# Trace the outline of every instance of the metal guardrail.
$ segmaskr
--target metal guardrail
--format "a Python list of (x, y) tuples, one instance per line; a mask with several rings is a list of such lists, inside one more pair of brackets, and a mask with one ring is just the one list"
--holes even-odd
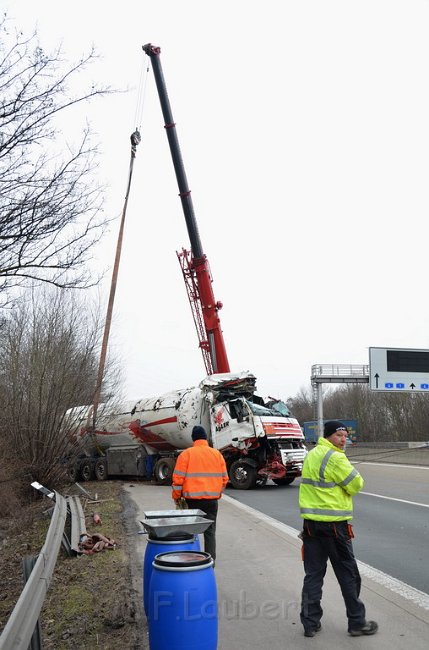
[(67, 500), (55, 491), (55, 505), (50, 526), (46, 538), (35, 565), (0, 637), (0, 650), (28, 650), (43, 604), (53, 572), (61, 544), (67, 513)]
[[(41, 632), (40, 619), (39, 619), (36, 624), (35, 628), (33, 632), (28, 650), (42, 650), (42, 636)], [(24, 582), (27, 582), (36, 563), (38, 557), (30, 556), (25, 556), (22, 563), (24, 574)]]
[(69, 509), (71, 517), (71, 525), (70, 546), (72, 551), (77, 554), (77, 553), (81, 552), (79, 548), (79, 544), (81, 537), (86, 531), (85, 517), (79, 496), (69, 496), (67, 499), (67, 505)]

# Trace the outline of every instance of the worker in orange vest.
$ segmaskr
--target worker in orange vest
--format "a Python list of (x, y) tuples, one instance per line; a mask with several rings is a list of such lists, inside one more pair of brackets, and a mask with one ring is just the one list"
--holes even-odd
[(193, 446), (181, 452), (177, 460), (172, 479), (172, 497), (177, 504), (179, 499), (184, 498), (189, 508), (194, 509), (201, 509), (213, 523), (204, 531), (204, 550), (210, 554), (215, 561), (216, 555), (216, 544), (215, 533), (219, 499), (228, 482), (227, 468), (223, 457), (219, 451), (209, 446), (205, 429), (201, 426), (194, 426), (192, 432)]

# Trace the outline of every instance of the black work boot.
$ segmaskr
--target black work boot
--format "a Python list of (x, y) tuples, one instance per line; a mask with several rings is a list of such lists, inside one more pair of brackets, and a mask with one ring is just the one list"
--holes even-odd
[(309, 637), (314, 637), (316, 633), (320, 631), (321, 629), (321, 623), (319, 622), (316, 626), (315, 628), (311, 628), (307, 629), (304, 630), (304, 636)]
[(349, 630), (349, 635), (354, 637), (364, 635), (372, 635), (376, 633), (378, 629), (378, 624), (374, 621), (369, 621), (364, 624), (361, 628), (353, 629)]

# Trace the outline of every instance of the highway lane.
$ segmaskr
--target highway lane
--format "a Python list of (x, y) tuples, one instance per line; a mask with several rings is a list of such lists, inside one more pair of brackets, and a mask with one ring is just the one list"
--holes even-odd
[[(366, 481), (363, 491), (354, 498), (354, 516), (353, 523), (355, 535), (354, 548), (357, 559), (417, 589), (429, 594), (429, 467), (416, 467), (405, 465), (396, 465), (356, 462), (355, 464)], [(303, 526), (298, 510), (298, 498), (299, 478), (290, 486), (278, 487), (270, 482), (262, 488), (246, 491), (235, 490), (229, 487), (226, 492), (229, 496), (258, 510), (298, 530)]]
[(365, 479), (364, 492), (369, 493), (381, 494), (389, 497), (421, 503), (429, 507), (429, 467), (379, 463), (357, 462), (353, 463)]

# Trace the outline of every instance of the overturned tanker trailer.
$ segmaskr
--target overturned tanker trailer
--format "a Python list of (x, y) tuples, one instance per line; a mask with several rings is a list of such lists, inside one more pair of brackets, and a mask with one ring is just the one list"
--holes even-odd
[(248, 489), (272, 479), (277, 485), (288, 485), (300, 474), (306, 451), (303, 432), (297, 420), (293, 418), (284, 402), (272, 400), (268, 403), (256, 394), (256, 377), (249, 372), (210, 374), (196, 387), (173, 391), (160, 396), (123, 403), (109, 412), (101, 406), (96, 427), (87, 427), (91, 406), (72, 408), (68, 413), (77, 423), (73, 434), (79, 441), (82, 451), (80, 457), (70, 470), (73, 476), (89, 480), (94, 477), (101, 480), (111, 476), (125, 475), (153, 479), (160, 484), (169, 484), (178, 454), (192, 445), (191, 431), (194, 425), (201, 425), (206, 429), (210, 445), (220, 450), (225, 459), (231, 484), (238, 489)]

